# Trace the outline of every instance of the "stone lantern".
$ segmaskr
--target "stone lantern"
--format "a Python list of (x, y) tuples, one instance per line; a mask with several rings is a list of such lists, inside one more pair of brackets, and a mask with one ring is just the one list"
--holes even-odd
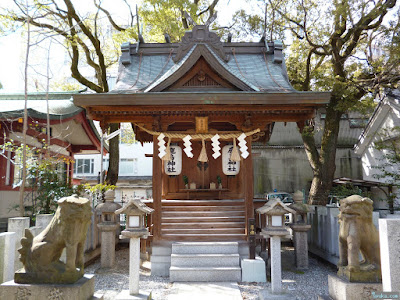
[(154, 210), (146, 205), (138, 199), (131, 199), (124, 207), (116, 211), (116, 214), (126, 214), (126, 229), (120, 233), (124, 236), (130, 238), (130, 248), (129, 287), (129, 291), (123, 290), (116, 299), (151, 299), (151, 292), (139, 291), (139, 280), (140, 258), (140, 238), (146, 239), (149, 235), (149, 230), (145, 226), (145, 216), (154, 212)]
[(101, 233), (101, 268), (110, 268), (114, 267), (115, 263), (115, 247), (116, 231), (120, 225), (120, 224), (116, 217), (115, 210), (122, 208), (119, 204), (114, 202), (115, 195), (115, 191), (111, 190), (105, 191), (105, 202), (98, 205), (97, 204), (96, 211), (101, 213), (101, 222), (97, 225)]
[(308, 259), (308, 249), (307, 232), (311, 227), (311, 225), (307, 224), (307, 213), (311, 211), (308, 205), (303, 203), (303, 193), (300, 191), (298, 191), (293, 195), (294, 203), (288, 206), (296, 212), (295, 217), (295, 222), (292, 224), (290, 226), (293, 231), (293, 238), (295, 249), (295, 253), (296, 269), (308, 269), (309, 262)]
[(260, 291), (260, 299), (272, 299), (276, 298), (283, 299), (294, 299), (290, 296), (282, 291), (281, 274), (281, 238), (289, 233), (285, 226), (284, 220), (285, 214), (290, 213), (295, 214), (295, 211), (287, 206), (281, 201), (278, 199), (273, 199), (268, 201), (265, 205), (257, 209), (256, 211), (261, 214), (265, 214), (267, 219), (266, 227), (262, 229), (262, 235), (266, 238), (270, 237), (271, 261), (271, 291), (265, 290)]

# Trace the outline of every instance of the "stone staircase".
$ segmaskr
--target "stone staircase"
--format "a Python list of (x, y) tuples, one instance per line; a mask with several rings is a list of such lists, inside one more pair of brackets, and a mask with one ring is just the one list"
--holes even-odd
[(163, 240), (178, 241), (231, 241), (246, 240), (245, 229), (245, 207), (243, 198), (238, 200), (162, 200), (161, 236)]
[(241, 274), (239, 248), (239, 242), (179, 242), (172, 244), (171, 262), (171, 266), (169, 270), (170, 280), (172, 282), (227, 282), (231, 281), (236, 282), (241, 282)]

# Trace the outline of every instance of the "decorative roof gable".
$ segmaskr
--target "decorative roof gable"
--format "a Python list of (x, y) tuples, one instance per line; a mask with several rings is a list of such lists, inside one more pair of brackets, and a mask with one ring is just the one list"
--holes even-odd
[(187, 52), (185, 57), (184, 57), (162, 76), (148, 87), (144, 92), (158, 92), (165, 91), (192, 70), (198, 61), (202, 59), (213, 68), (208, 67), (208, 70), (213, 70), (208, 73), (210, 77), (212, 76), (214, 80), (217, 80), (215, 76), (211, 75), (212, 73), (217, 74), (224, 79), (223, 81), (229, 85), (235, 87), (230, 90), (255, 91), (259, 91), (259, 89), (244, 78), (237, 72), (228, 66), (224, 64), (220, 57), (216, 55), (214, 51), (210, 50), (209, 45), (200, 43), (195, 45)]
[(175, 63), (180, 61), (193, 47), (194, 45), (199, 44), (205, 44), (209, 45), (214, 52), (222, 59), (226, 62), (229, 62), (230, 56), (225, 54), (223, 47), (223, 43), (221, 41), (219, 36), (215, 33), (209, 31), (208, 25), (195, 25), (192, 31), (187, 31), (182, 39), (178, 49), (177, 53), (173, 59)]

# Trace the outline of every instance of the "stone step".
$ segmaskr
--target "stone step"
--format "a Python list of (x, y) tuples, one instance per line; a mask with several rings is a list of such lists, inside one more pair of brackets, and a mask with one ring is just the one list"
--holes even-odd
[(172, 243), (172, 254), (237, 254), (238, 252), (239, 244), (236, 242), (182, 242), (178, 243)]
[(162, 217), (179, 217), (183, 216), (188, 217), (215, 217), (224, 216), (226, 217), (231, 216), (235, 217), (240, 216), (245, 216), (245, 214), (244, 210), (237, 210), (233, 211), (222, 211), (224, 212), (218, 211), (187, 211), (183, 212), (175, 211), (163, 211), (162, 213)]
[(244, 206), (244, 200), (242, 199), (235, 199), (231, 200), (162, 200), (161, 202), (163, 207), (168, 206), (231, 206), (229, 205), (235, 206), (237, 205)]
[(241, 267), (204, 267), (200, 268), (180, 267), (171, 266), (170, 271), (170, 282), (186, 282), (190, 281), (207, 282), (231, 282), (229, 281), (240, 282), (241, 280)]
[(164, 236), (163, 234), (163, 239), (169, 241), (189, 242), (196, 241), (205, 241), (203, 242), (217, 241), (215, 242), (222, 241), (229, 242), (236, 241), (234, 242), (241, 241), (246, 241), (247, 239), (247, 235), (243, 234), (165, 234)]
[(215, 234), (244, 234), (246, 229), (242, 228), (188, 228), (170, 228), (168, 229), (162, 229), (162, 234)]
[(240, 258), (239, 254), (171, 254), (171, 265), (177, 267), (238, 267)]
[(189, 222), (181, 223), (183, 222), (178, 222), (176, 223), (163, 223), (161, 227), (163, 228), (161, 229), (180, 228), (185, 229), (210, 228), (245, 228), (245, 222), (205, 222), (201, 223)]
[(213, 205), (205, 206), (200, 206), (195, 205), (191, 206), (163, 206), (163, 211), (177, 211), (181, 212), (194, 211), (222, 211), (220, 212), (229, 211), (242, 211), (244, 210), (244, 206), (240, 205), (241, 206), (234, 206), (230, 205), (220, 206)]
[(242, 222), (246, 219), (245, 218), (244, 216), (216, 216), (212, 217), (206, 216), (200, 217), (192, 217), (183, 216), (179, 217), (162, 217), (162, 224), (167, 223), (199, 223), (199, 222), (203, 223), (216, 222), (214, 223), (223, 222)]

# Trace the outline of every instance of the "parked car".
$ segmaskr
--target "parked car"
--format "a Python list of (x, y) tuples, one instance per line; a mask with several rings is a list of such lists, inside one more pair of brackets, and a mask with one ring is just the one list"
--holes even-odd
[(329, 195), (328, 198), (328, 202), (326, 206), (329, 207), (339, 207), (340, 205), (340, 201), (341, 199), (337, 196), (333, 195)]
[(267, 201), (273, 199), (279, 198), (283, 203), (288, 205), (294, 203), (293, 198), (291, 194), (286, 192), (272, 192), (274, 193), (269, 193), (265, 196)]

